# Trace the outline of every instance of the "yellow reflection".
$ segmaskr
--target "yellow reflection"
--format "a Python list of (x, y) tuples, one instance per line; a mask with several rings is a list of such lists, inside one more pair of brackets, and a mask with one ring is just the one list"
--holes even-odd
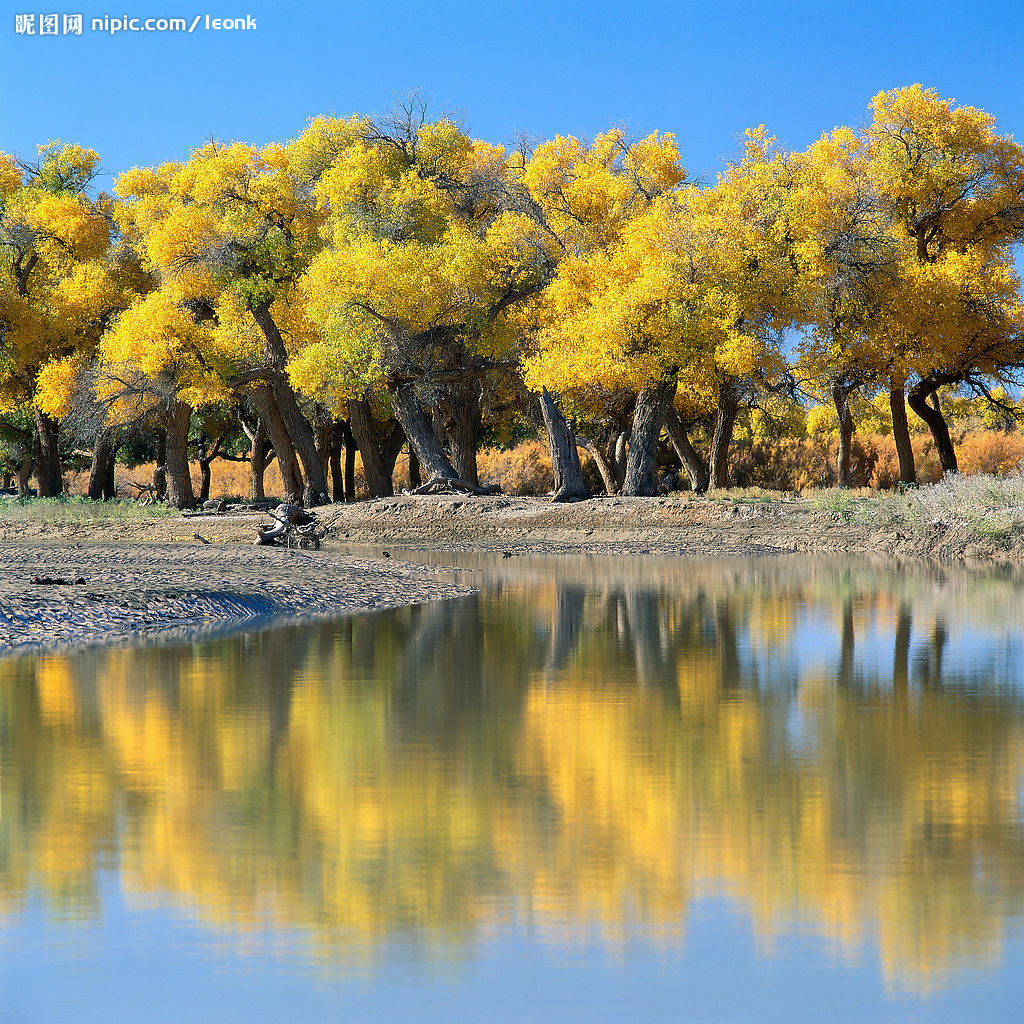
[[(923, 580), (827, 570), (788, 573), (772, 562), (742, 569), (688, 565), (601, 572), (589, 561), (575, 572), (520, 566), (490, 595), (305, 630), (291, 629), (191, 647), (99, 651), (0, 662), (0, 720), (4, 813), (0, 821), (0, 914), (11, 913), (35, 891), (66, 913), (96, 913), (99, 867), (113, 856), (125, 894), (141, 904), (168, 900), (246, 943), (269, 924), (309, 933), (319, 956), (373, 957), (383, 942), (399, 934), (441, 951), (503, 928), (530, 928), (554, 942), (572, 942), (596, 929), (614, 946), (642, 928), (681, 943), (693, 900), (723, 893), (746, 912), (765, 950), (796, 921), (825, 935), (848, 957), (875, 946), (891, 985), (928, 991), (964, 965), (993, 962), (1000, 954), (1004, 919), (1024, 909), (1020, 780), (1024, 771), (1024, 698), (1003, 677), (953, 675), (943, 661), (964, 588), (937, 591)], [(792, 646), (809, 607), (827, 625), (830, 654), (801, 669)], [(891, 671), (859, 653), (867, 635), (884, 637)], [(1014, 596), (993, 595), (992, 610)], [(973, 595), (970, 615), (987, 607)]]

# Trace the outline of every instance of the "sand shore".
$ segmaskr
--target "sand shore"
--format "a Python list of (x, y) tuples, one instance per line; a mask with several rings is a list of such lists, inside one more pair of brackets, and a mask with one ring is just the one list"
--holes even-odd
[(257, 628), (275, 621), (344, 615), (457, 596), (470, 592), (427, 568), (393, 560), (341, 556), (339, 552), (313, 552), (231, 545), (57, 542), (7, 542), (0, 544), (0, 655), (29, 650), (155, 638), (190, 638), (207, 636), (226, 629)]
[[(320, 552), (251, 546), (257, 525), (269, 517), (251, 512), (126, 518), (68, 505), (68, 509), (0, 523), (0, 653), (44, 647), (173, 636), (193, 636), (227, 628), (255, 628), (275, 620), (342, 615), (467, 594), (464, 580), (401, 560), (403, 551), (500, 552), (512, 557), (563, 553), (688, 555), (706, 558), (794, 553), (865, 556), (1015, 570), (1024, 563), (1024, 546), (1012, 535), (984, 535), (968, 522), (939, 520), (894, 525), (817, 509), (804, 499), (738, 503), (653, 498), (607, 498), (567, 505), (521, 497), (402, 496), (316, 510), (325, 546)], [(32, 583), (34, 576), (68, 581), (63, 583)]]
[[(867, 554), (983, 565), (1024, 565), (1024, 531), (1005, 528), (995, 515), (988, 520), (928, 513), (914, 521), (886, 519), (885, 509), (832, 511), (818, 508), (807, 499), (725, 501), (608, 497), (570, 504), (553, 504), (543, 497), (402, 496), (344, 505), (331, 505), (316, 510), (325, 549), (436, 550), (508, 551), (513, 554), (570, 552), (729, 555), (801, 553)], [(179, 515), (134, 519), (73, 514), (57, 521), (29, 518), (16, 522), (0, 520), (0, 542), (19, 540), (60, 543), (160, 543), (190, 547), (252, 544), (258, 523), (268, 523), (270, 516), (254, 512)]]

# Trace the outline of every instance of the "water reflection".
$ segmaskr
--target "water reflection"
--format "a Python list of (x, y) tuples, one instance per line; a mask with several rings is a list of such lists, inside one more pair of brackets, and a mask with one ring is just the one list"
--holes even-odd
[(488, 589), (474, 597), (305, 628), (293, 627), (188, 646), (101, 650), (0, 662), (0, 915), (9, 920), (32, 898), (62, 917), (87, 918), (100, 914), (100, 873), (116, 869), (121, 887), (138, 906), (172, 906), (244, 940), (268, 927), (306, 934), (303, 954), (334, 963), (373, 962), (396, 939), (448, 957), (498, 930), (525, 930), (564, 945), (596, 932), (609, 944), (652, 933), (669, 945), (681, 944), (693, 901), (717, 893), (741, 905), (766, 949), (794, 927), (815, 929), (850, 956), (876, 947), (885, 977), (901, 987), (928, 990), (965, 965), (994, 963), (1024, 908), (1024, 661), (1015, 628), (1024, 620), (1024, 594), (1012, 582), (955, 574), (889, 573), (820, 562), (712, 563), (565, 559), (490, 564)]

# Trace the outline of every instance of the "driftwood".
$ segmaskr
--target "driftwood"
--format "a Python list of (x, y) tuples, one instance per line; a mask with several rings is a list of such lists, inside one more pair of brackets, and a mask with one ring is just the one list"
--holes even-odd
[(420, 486), (407, 492), (412, 495), (421, 495), (447, 493), (466, 493), (481, 496), (498, 494), (502, 493), (500, 485), (477, 486), (463, 480), (455, 478), (435, 477)]
[(297, 504), (280, 504), (274, 512), (275, 524), (257, 527), (257, 536), (253, 546), (272, 546), (282, 542), (285, 546), (309, 549), (319, 549), (321, 545), (315, 516)]
[(134, 498), (137, 504), (142, 505), (150, 504), (150, 502), (160, 500), (156, 487), (152, 484), (141, 483), (133, 480), (128, 480), (124, 482), (124, 486), (134, 488), (136, 492)]

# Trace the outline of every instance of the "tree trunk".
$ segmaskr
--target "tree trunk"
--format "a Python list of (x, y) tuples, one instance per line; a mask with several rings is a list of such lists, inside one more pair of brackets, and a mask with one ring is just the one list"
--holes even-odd
[(36, 436), (34, 443), (38, 445), (38, 450), (35, 455), (35, 470), (38, 494), (42, 497), (56, 497), (64, 492), (59, 447), (59, 422), (43, 412), (38, 407), (33, 406)]
[(211, 472), (212, 460), (204, 458), (199, 460), (201, 477), (199, 500), (201, 503), (209, 500), (210, 494), (212, 473)]
[(167, 414), (165, 422), (166, 440), (166, 470), (168, 482), (168, 503), (172, 506), (181, 509), (192, 508), (196, 505), (192, 484), (188, 459), (188, 436), (192, 408), (187, 404), (174, 400)]
[(331, 438), (330, 463), (332, 490), (332, 498), (335, 503), (345, 502), (346, 494), (341, 457), (341, 453), (345, 443), (345, 437), (340, 420), (333, 420), (331, 426)]
[(622, 490), (623, 495), (639, 496), (654, 496), (659, 492), (656, 470), (657, 443), (666, 416), (675, 396), (677, 386), (675, 381), (659, 383), (656, 387), (643, 389), (637, 397), (627, 458), (625, 478)]
[(449, 385), (443, 398), (437, 406), (451, 461), (461, 479), (478, 487), (478, 474), (476, 460), (476, 445), (481, 425), (480, 394), (480, 384), (473, 380), (466, 382), (460, 381)]
[(93, 500), (102, 500), (114, 497), (114, 484), (115, 436), (112, 430), (101, 430), (96, 437), (88, 487), (88, 497)]
[(739, 393), (735, 382), (727, 378), (719, 384), (719, 401), (716, 413), (709, 457), (710, 489), (719, 489), (727, 487), (729, 483), (728, 468), (728, 459), (735, 421), (739, 408)]
[[(278, 327), (269, 312), (269, 302), (254, 308), (253, 315), (265, 339), (265, 363), (274, 370), (268, 385), (278, 411), (278, 416), (289, 439), (289, 446), (299, 458), (305, 477), (303, 500), (307, 506), (329, 503), (329, 499), (324, 470), (309, 421), (302, 413), (295, 394), (285, 374), (287, 351)], [(277, 439), (268, 420), (267, 430), (272, 439), (283, 474), (282, 451), (278, 447)]]
[(26, 454), (19, 465), (17, 474), (18, 486), (18, 497), (24, 498), (29, 496), (30, 486), (30, 479), (34, 471), (35, 461), (32, 454)]
[(837, 412), (839, 427), (839, 444), (837, 468), (839, 486), (845, 488), (852, 487), (851, 449), (854, 424), (849, 403), (849, 399), (854, 388), (846, 385), (835, 385), (832, 390), (833, 401)]
[(395, 416), (416, 453), (421, 469), (429, 480), (434, 478), (461, 479), (458, 473), (439, 442), (437, 437), (422, 409), (411, 385), (389, 386), (389, 394), (391, 398)]
[(554, 476), (554, 494), (552, 500), (556, 502), (579, 500), (589, 497), (583, 477), (573, 430), (545, 387), (541, 389), (540, 405), (544, 422), (547, 432)]
[(621, 492), (625, 480), (627, 457), (627, 443), (629, 436), (628, 432), (622, 431), (609, 439), (608, 449), (606, 455), (610, 469), (616, 482), (616, 493)]
[(325, 494), (329, 478), (333, 437), (333, 418), (327, 408), (318, 402), (313, 405), (313, 421), (314, 441), (320, 460), (321, 468), (325, 482)]
[(284, 502), (291, 504), (303, 504), (304, 483), (296, 452), (288, 430), (281, 415), (272, 389), (268, 385), (262, 384), (252, 390), (252, 399), (264, 428), (276, 454), (284, 491)]
[(166, 432), (163, 427), (157, 427), (156, 432), (157, 443), (156, 462), (153, 474), (154, 497), (158, 500), (166, 500), (167, 490), (166, 467)]
[(265, 499), (265, 473), (270, 461), (269, 457), (271, 448), (264, 426), (262, 416), (257, 416), (254, 430), (250, 427), (245, 428), (250, 441), (251, 499), (255, 501)]
[(348, 407), (350, 429), (361, 454), (366, 484), (371, 497), (385, 497), (394, 495), (393, 477), (395, 461), (405, 438), (398, 424), (394, 424), (388, 436), (381, 441), (376, 429), (369, 400), (349, 400)]
[(421, 476), (419, 462), (413, 447), (409, 444), (408, 449), (408, 454), (409, 458), (408, 465), (409, 489), (412, 490), (422, 485), (423, 482)]
[(342, 431), (345, 445), (344, 486), (345, 502), (350, 503), (356, 502), (355, 479), (355, 458), (357, 447), (348, 422), (344, 420), (339, 421)]
[(666, 417), (665, 426), (672, 444), (689, 478), (693, 492), (699, 494), (705, 493), (708, 487), (709, 477), (707, 468), (690, 441), (686, 430), (674, 408), (670, 408)]
[(942, 385), (956, 382), (956, 378), (945, 375), (935, 375), (929, 374), (910, 389), (908, 401), (915, 414), (925, 422), (930, 429), (940, 461), (943, 473), (958, 473), (958, 465), (955, 450), (938, 400), (937, 391)]
[(893, 435), (898, 457), (900, 482), (907, 485), (916, 485), (916, 471), (906, 410), (904, 383), (893, 381), (890, 390), (890, 407), (892, 415)]
[(597, 443), (581, 435), (576, 435), (576, 443), (590, 454), (594, 461), (604, 484), (605, 492), (610, 496), (618, 493), (622, 482), (617, 480), (615, 473), (605, 454)]

